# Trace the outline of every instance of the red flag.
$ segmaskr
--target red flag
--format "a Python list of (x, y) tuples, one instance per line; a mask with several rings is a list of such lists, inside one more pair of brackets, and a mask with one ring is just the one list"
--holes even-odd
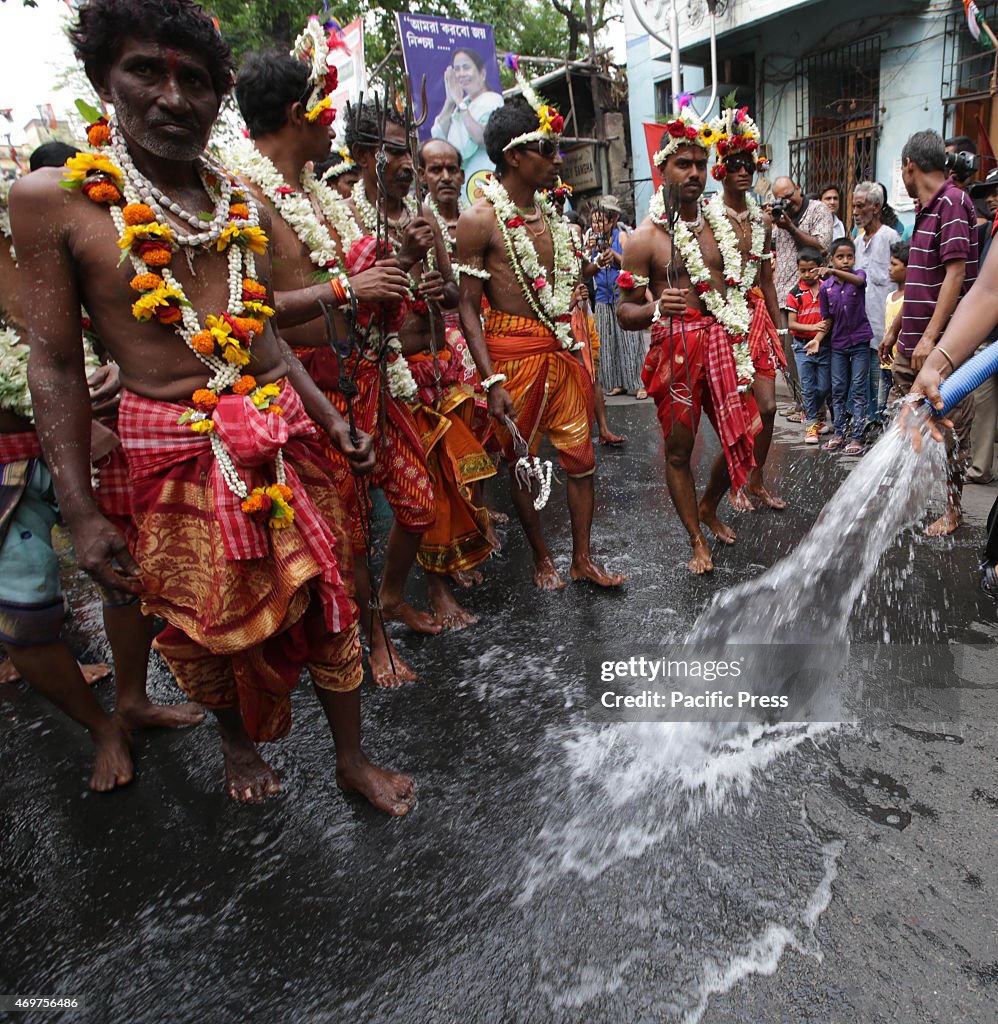
[(654, 161), (654, 157), (662, 147), (662, 143), (669, 134), (664, 124), (643, 122), (643, 126), (652, 178), (656, 191), (665, 183), (658, 167)]

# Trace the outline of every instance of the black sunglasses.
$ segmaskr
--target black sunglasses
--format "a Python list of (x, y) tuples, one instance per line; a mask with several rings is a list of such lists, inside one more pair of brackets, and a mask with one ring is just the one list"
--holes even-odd
[(756, 167), (755, 160), (751, 158), (742, 156), (736, 156), (726, 159), (725, 164), (728, 170), (733, 171), (743, 170), (750, 171), (755, 171)]
[(546, 159), (553, 159), (557, 154), (559, 150), (559, 145), (557, 141), (544, 139), (539, 141), (535, 144), (524, 144), (521, 148), (538, 154)]

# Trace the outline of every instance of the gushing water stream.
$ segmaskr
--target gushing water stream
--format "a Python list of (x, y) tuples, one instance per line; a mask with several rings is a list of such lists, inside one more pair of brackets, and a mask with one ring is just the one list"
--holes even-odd
[[(569, 793), (559, 793), (530, 863), (520, 899), (534, 928), (545, 986), (553, 1006), (567, 1009), (610, 1002), (628, 991), (628, 979), (653, 971), (672, 1019), (690, 1024), (701, 1019), (711, 993), (726, 991), (750, 973), (773, 973), (787, 945), (820, 957), (812, 931), (829, 901), (841, 843), (816, 836), (804, 812), (803, 793), (826, 769), (819, 744), (834, 725), (703, 722), (648, 722), (579, 727), (562, 739), (569, 766)], [(851, 611), (890, 543), (921, 516), (946, 475), (944, 446), (927, 441), (918, 452), (898, 430), (890, 430), (848, 476), (796, 550), (758, 577), (719, 594), (697, 620), (687, 640), (698, 645), (742, 644), (777, 666), (781, 657), (770, 645), (837, 645), (842, 658), (821, 664), (816, 689), (825, 693), (839, 689)], [(608, 962), (604, 950), (631, 951)], [(618, 905), (616, 893), (630, 893), (634, 901)], [(629, 1013), (640, 1020), (642, 1007), (628, 1003)]]

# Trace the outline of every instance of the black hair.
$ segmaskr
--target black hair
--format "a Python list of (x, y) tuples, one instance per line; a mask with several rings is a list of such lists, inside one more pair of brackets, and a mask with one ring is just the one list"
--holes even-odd
[(797, 261), (811, 261), (820, 266), (824, 262), (822, 254), (815, 248), (806, 247), (799, 250), (797, 256)]
[(944, 143), (945, 147), (952, 147), (959, 152), (969, 152), (976, 155), (978, 151), (977, 143), (970, 137), (965, 135), (951, 137), (946, 139)]
[(578, 212), (574, 210), (570, 210), (565, 213), (567, 220), (573, 224), (583, 227), (584, 225), (583, 221)]
[(51, 141), (39, 145), (29, 156), (29, 167), (32, 172), (44, 167), (62, 167), (68, 159), (80, 152), (78, 148), (59, 141)]
[(279, 131), (287, 122), (287, 108), (296, 102), (306, 102), (310, 91), (309, 68), (305, 63), (275, 51), (249, 54), (238, 72), (235, 89), (239, 109), (246, 123), (251, 138), (255, 139)]
[(450, 143), (443, 139), (432, 138), (423, 142), (420, 146), (418, 152), (418, 163), (420, 168), (425, 168), (426, 164), (424, 156), (424, 151), (425, 147), (433, 143), (442, 144), (446, 145), (452, 149), (456, 157), (459, 168), (463, 168), (463, 159), (459, 150)]
[(909, 262), (910, 248), (910, 243), (906, 241), (899, 241), (892, 244), (890, 248), (890, 253), (891, 257), (896, 259), (903, 263), (907, 266)]
[(840, 247), (847, 247), (855, 253), (855, 242), (849, 237), (843, 236), (843, 237), (833, 240), (828, 250), (829, 256), (833, 256)]
[(83, 64), (87, 75), (93, 83), (102, 83), (126, 39), (137, 38), (163, 43), (195, 54), (203, 59), (210, 76), (215, 93), (221, 99), (231, 88), (235, 65), (228, 45), (221, 36), (212, 18), (193, 0), (88, 0), (79, 8), (77, 20), (68, 32), (76, 56)]
[(523, 97), (514, 97), (492, 112), (484, 130), (484, 143), (489, 158), (495, 166), (496, 174), (500, 177), (508, 168), (505, 159), (505, 147), (515, 138), (538, 129), (538, 115)]
[(377, 149), (381, 142), (379, 117), (384, 117), (386, 122), (405, 127), (405, 122), (402, 116), (391, 104), (376, 106), (373, 100), (358, 106), (348, 101), (345, 114), (346, 125), (345, 134), (345, 146), (352, 152), (355, 147), (363, 149)]
[(451, 66), (455, 57), (459, 54), (464, 53), (475, 65), (478, 71), (485, 71), (485, 60), (479, 52), (469, 47), (462, 46), (454, 49), (451, 54), (450, 62)]
[(908, 161), (913, 162), (923, 173), (942, 172), (946, 171), (945, 156), (945, 150), (942, 138), (936, 131), (926, 130), (913, 134), (904, 145), (901, 154), (902, 165)]
[(833, 183), (825, 185), (817, 194), (816, 198), (821, 199), (827, 191), (834, 191), (837, 195), (841, 206), (842, 200), (842, 190), (839, 185)]
[(876, 182), (881, 191), (883, 196), (883, 200), (881, 208), (880, 219), (882, 225), (896, 230), (899, 234), (903, 233), (904, 228), (896, 212), (893, 208), (887, 201), (887, 191), (886, 186), (882, 183)]

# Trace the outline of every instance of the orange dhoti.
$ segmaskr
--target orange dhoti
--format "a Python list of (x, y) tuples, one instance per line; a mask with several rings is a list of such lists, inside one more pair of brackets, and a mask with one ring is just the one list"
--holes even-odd
[(757, 407), (752, 395), (739, 392), (730, 336), (716, 320), (696, 310), (688, 309), (685, 317), (670, 318), (672, 323), (662, 320), (652, 326), (650, 347), (641, 376), (642, 382), (655, 402), (659, 421), (666, 441), (677, 422), (695, 435), (702, 411), (706, 413), (721, 441), (733, 487), (742, 487), (754, 466), (754, 438), (762, 427)]
[(787, 366), (787, 360), (777, 330), (767, 309), (763, 293), (760, 288), (754, 287), (747, 292), (746, 297), (751, 314), (751, 318), (748, 338), (750, 351), (756, 376), (763, 377), (775, 380), (777, 370), (784, 370)]
[(284, 529), (273, 529), (240, 511), (239, 500), (228, 488), (207, 436), (176, 423), (187, 408), (123, 392), (117, 425), (129, 467), (134, 530), (129, 542), (141, 572), (143, 612), (162, 616), (169, 624), (157, 639), (157, 646), (187, 696), (212, 709), (239, 708), (251, 739), (258, 741), (280, 738), (290, 730), (290, 694), (305, 666), (318, 687), (338, 691), (355, 690), (362, 678), (356, 611), (336, 554), (349, 551), (342, 528), (343, 512), (317, 433), (294, 390), (285, 384), (278, 399), (285, 417), (259, 413), (245, 397), (224, 395), (212, 418), (238, 472), (249, 489), (273, 483), (275, 450), (282, 448), (294, 519)]
[(436, 389), (432, 354), (423, 351), (407, 358), (420, 391), (421, 403), (412, 407), (415, 420), (420, 430), (435, 497), (436, 518), (432, 527), (424, 533), (417, 557), (424, 570), (441, 574), (451, 574), (472, 569), (491, 554), (488, 512), (471, 501), (471, 484), (495, 475), (495, 467), (470, 428), (475, 413), (475, 391), (467, 383), (453, 382), (454, 374), (449, 371), (456, 360), (452, 351), (443, 348), (438, 354), (442, 394), (435, 410), (427, 400)]
[[(369, 485), (382, 488), (399, 526), (410, 533), (425, 533), (435, 521), (434, 498), (419, 430), (407, 405), (392, 398), (383, 382), (380, 365), (363, 361), (354, 380), (359, 391), (352, 401), (354, 421), (357, 428), (373, 436), (377, 459), (375, 467), (365, 480)], [(347, 400), (339, 389), (341, 372), (348, 375), (356, 357), (352, 355), (341, 361), (329, 348), (294, 350), (309, 375), (330, 401), (345, 418), (348, 413)], [(358, 555), (366, 549), (358, 512), (358, 490), (348, 461), (337, 449), (327, 446), (327, 453), (341, 498), (351, 515), (353, 551)]]
[[(483, 330), (494, 372), (506, 374), (504, 385), (514, 403), (516, 425), (534, 456), (543, 434), (558, 451), (560, 465), (570, 477), (586, 477), (595, 471), (595, 459), (591, 435), (594, 397), (593, 382), (580, 359), (563, 349), (557, 338), (539, 321), (490, 309), (484, 323)], [(507, 461), (515, 462), (511, 435), (503, 424), (496, 423), (495, 432)]]

